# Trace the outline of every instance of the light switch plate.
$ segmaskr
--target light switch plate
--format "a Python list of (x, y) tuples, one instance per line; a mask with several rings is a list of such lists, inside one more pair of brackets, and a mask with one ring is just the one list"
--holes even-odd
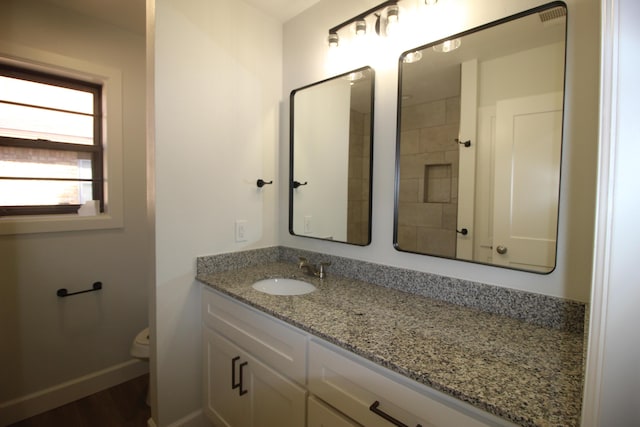
[(245, 220), (236, 220), (235, 223), (235, 241), (238, 242), (242, 242), (247, 241), (247, 221)]

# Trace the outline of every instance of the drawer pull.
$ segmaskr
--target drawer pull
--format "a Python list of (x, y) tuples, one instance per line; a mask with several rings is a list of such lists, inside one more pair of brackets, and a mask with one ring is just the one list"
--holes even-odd
[(240, 355), (232, 359), (232, 374), (231, 383), (232, 389), (238, 388), (241, 387), (241, 383), (242, 379), (240, 379), (240, 382), (236, 383), (236, 362), (240, 359)]
[[(378, 408), (380, 404), (380, 401), (376, 401), (368, 408), (377, 415), (393, 424), (398, 427), (410, 427)], [(416, 427), (422, 427), (419, 423)]]
[(236, 362), (240, 360), (240, 356), (237, 356), (232, 359), (232, 377), (231, 381), (232, 389), (239, 388), (239, 395), (241, 396), (247, 393), (249, 391), (243, 388), (243, 369), (249, 362), (244, 362), (239, 365), (239, 380), (237, 383), (235, 382), (236, 376)]
[(239, 395), (242, 396), (248, 392), (248, 390), (244, 389), (243, 391), (243, 369), (247, 364), (248, 366), (248, 362), (244, 362), (239, 365), (240, 370), (239, 381)]

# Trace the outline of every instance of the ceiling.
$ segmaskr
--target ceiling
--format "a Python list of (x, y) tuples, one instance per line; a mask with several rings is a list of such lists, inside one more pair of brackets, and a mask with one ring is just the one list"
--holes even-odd
[[(42, 0), (60, 7), (66, 8), (85, 15), (91, 16), (117, 26), (143, 35), (145, 31), (145, 18), (146, 0)], [(244, 0), (245, 2), (275, 19), (279, 22), (285, 22), (319, 1), (320, 0)]]
[(313, 5), (319, 2), (321, 0), (243, 0), (247, 3), (269, 15), (281, 22), (285, 22), (292, 18)]
[(146, 0), (40, 0), (63, 8), (69, 9), (84, 15), (90, 16), (136, 33), (145, 34), (146, 6)]

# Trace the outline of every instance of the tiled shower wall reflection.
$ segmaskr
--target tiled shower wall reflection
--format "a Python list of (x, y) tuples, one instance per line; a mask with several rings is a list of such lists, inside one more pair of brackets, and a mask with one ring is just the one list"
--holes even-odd
[(370, 127), (371, 113), (360, 113), (352, 108), (350, 117), (348, 188), (347, 238), (348, 243), (364, 245), (368, 242), (369, 218), (369, 191), (370, 169)]
[(456, 140), (459, 131), (460, 113), (460, 97), (453, 97), (404, 107), (401, 112), (400, 161), (400, 178), (398, 232), (398, 246), (404, 250), (454, 258), (456, 250), (457, 193), (458, 183), (458, 146)]

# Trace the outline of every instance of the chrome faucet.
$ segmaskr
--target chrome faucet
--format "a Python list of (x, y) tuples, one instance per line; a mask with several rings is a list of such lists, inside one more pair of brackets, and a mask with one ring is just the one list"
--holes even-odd
[(310, 263), (309, 263), (307, 259), (303, 257), (299, 257), (298, 268), (302, 270), (306, 274), (312, 276), (318, 277), (322, 279), (326, 276), (326, 270), (325, 272), (327, 266), (331, 265), (331, 262), (323, 262), (319, 263), (318, 267)]

